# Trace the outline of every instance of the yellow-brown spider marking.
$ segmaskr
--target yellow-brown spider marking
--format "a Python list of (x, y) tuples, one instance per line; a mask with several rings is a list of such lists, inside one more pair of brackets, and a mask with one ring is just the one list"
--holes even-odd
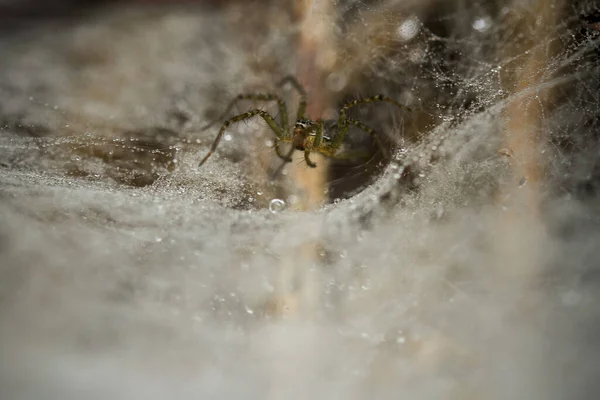
[[(297, 113), (296, 121), (293, 127), (289, 125), (286, 104), (279, 96), (270, 93), (260, 94), (241, 94), (232, 100), (219, 120), (224, 119), (238, 101), (243, 100), (266, 101), (276, 101), (278, 105), (280, 118), (279, 123), (268, 113), (260, 109), (254, 109), (227, 119), (222, 125), (216, 138), (208, 154), (200, 161), (199, 166), (203, 165), (216, 149), (225, 131), (231, 124), (259, 116), (265, 121), (277, 138), (274, 146), (276, 154), (286, 162), (291, 162), (291, 153), (282, 155), (278, 142), (292, 143), (292, 149), (303, 151), (305, 160), (308, 166), (314, 168), (318, 165), (310, 160), (310, 152), (317, 152), (329, 157), (336, 158), (350, 126), (354, 126), (370, 135), (374, 139), (387, 159), (388, 155), (375, 131), (371, 128), (357, 120), (346, 117), (348, 110), (358, 105), (375, 102), (388, 102), (402, 109), (411, 110), (388, 97), (379, 95), (359, 100), (354, 100), (343, 105), (340, 110), (336, 129), (332, 132), (325, 132), (325, 121), (318, 119), (314, 121), (305, 116), (307, 104), (305, 90), (293, 76), (288, 76), (278, 83), (279, 87), (289, 82), (300, 94), (300, 101)], [(214, 122), (202, 128), (204, 130), (210, 128)]]

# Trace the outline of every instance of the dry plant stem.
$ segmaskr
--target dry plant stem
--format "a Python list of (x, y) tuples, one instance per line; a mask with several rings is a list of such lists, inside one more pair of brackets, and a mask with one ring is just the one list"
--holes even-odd
[[(507, 108), (506, 146), (512, 151), (512, 165), (515, 175), (514, 184), (527, 185), (525, 204), (536, 214), (539, 210), (539, 187), (544, 171), (544, 161), (541, 151), (545, 145), (545, 140), (542, 130), (544, 113), (551, 95), (548, 89), (538, 89), (547, 77), (543, 74), (547, 70), (546, 66), (553, 55), (552, 42), (550, 38), (551, 30), (555, 25), (561, 7), (556, 3), (552, 8), (546, 0), (538, 0), (531, 7), (532, 11), (522, 23), (521, 29), (529, 38), (531, 49), (514, 70), (514, 75), (511, 80), (514, 86), (514, 92), (518, 96)], [(524, 96), (519, 94), (528, 91), (532, 93)], [(514, 191), (516, 187), (508, 189)]]
[[(324, 88), (324, 77), (334, 66), (336, 57), (335, 46), (335, 39), (330, 29), (334, 25), (335, 11), (333, 3), (327, 0), (298, 0), (296, 11), (301, 27), (298, 52), (298, 77), (308, 90), (308, 102), (307, 113), (314, 119), (321, 117), (324, 111), (331, 106), (331, 98)], [(325, 189), (328, 170), (328, 161), (323, 157), (319, 157), (316, 161), (318, 165), (316, 169), (307, 168), (302, 164), (295, 163), (296, 167), (293, 171), (294, 180), (300, 184), (299, 189), (305, 194), (302, 201), (304, 209), (312, 209), (321, 205), (326, 199)], [(316, 272), (303, 271), (303, 282), (301, 287), (303, 303), (308, 313), (312, 315), (318, 299), (316, 277), (311, 276)], [(300, 250), (300, 254), (311, 259), (316, 263), (318, 256), (318, 243), (305, 243)]]
[[(323, 89), (324, 74), (332, 67), (335, 60), (334, 38), (330, 30), (335, 11), (331, 2), (324, 0), (297, 0), (296, 5), (296, 15), (301, 27), (298, 48), (298, 63), (297, 72), (300, 82), (308, 89), (308, 100), (307, 113), (313, 120), (321, 117), (324, 111), (331, 104), (331, 99)], [(307, 169), (303, 163), (299, 163), (299, 152), (293, 164), (292, 176), (300, 193), (301, 208), (307, 210), (319, 207), (326, 199), (325, 190), (328, 171), (328, 163), (322, 156), (316, 159), (318, 167), (314, 169)]]
[[(335, 12), (332, 2), (325, 0), (297, 0), (295, 4), (296, 22), (301, 26), (297, 55), (298, 60), (297, 73), (298, 79), (308, 92), (307, 114), (313, 119), (321, 117), (324, 111), (332, 105), (330, 96), (323, 90), (324, 75), (335, 65), (335, 43), (331, 29)], [(284, 291), (276, 302), (276, 312), (291, 315), (308, 317), (314, 314), (314, 309), (317, 303), (317, 288), (316, 279), (312, 275), (319, 271), (298, 271), (294, 266), (309, 263), (317, 264), (318, 252), (317, 243), (308, 242), (294, 249), (288, 258), (282, 260), (280, 288)], [(326, 199), (325, 191), (328, 168), (327, 160), (315, 153), (311, 154), (317, 164), (317, 168), (308, 168), (303, 161), (303, 155), (299, 152), (295, 152), (291, 173), (291, 180), (295, 185), (298, 202), (295, 206), (303, 210), (315, 209), (323, 204)], [(294, 290), (292, 283), (298, 279), (300, 281), (298, 289)], [(299, 262), (298, 257), (306, 259)]]
[[(295, 3), (296, 18), (301, 28), (297, 53), (298, 61), (297, 73), (299, 81), (308, 90), (308, 104), (307, 113), (313, 120), (321, 117), (325, 109), (331, 106), (331, 99), (323, 89), (324, 76), (334, 65), (336, 55), (333, 36), (331, 29), (335, 15), (335, 10), (332, 2), (325, 0), (299, 0)], [(318, 243), (309, 242), (296, 249), (290, 259), (285, 261), (282, 270), (282, 284), (284, 288), (289, 286), (296, 276), (300, 275), (300, 287), (297, 293), (291, 292), (283, 296), (283, 302), (288, 314), (292, 313), (298, 314), (299, 310), (291, 310), (291, 305), (302, 306), (305, 316), (312, 315), (317, 301), (315, 278), (310, 275), (315, 272), (305, 271), (297, 271), (292, 266), (297, 265), (299, 256), (305, 258), (312, 263), (317, 264)], [(309, 168), (297, 157), (301, 157), (300, 152), (296, 152), (296, 157), (292, 163), (291, 180), (295, 183), (299, 201), (299, 208), (306, 210), (314, 209), (323, 204), (326, 198), (325, 192), (328, 169), (327, 160), (323, 157), (314, 157), (318, 168)]]
[[(323, 75), (332, 68), (335, 61), (335, 56), (333, 36), (330, 31), (335, 10), (330, 0), (297, 0), (295, 4), (297, 20), (301, 27), (297, 56), (298, 61), (297, 72), (298, 79), (308, 92), (308, 103), (307, 112), (311, 119), (318, 119), (330, 104), (331, 99), (323, 90)], [(307, 241), (292, 250), (282, 261), (280, 286), (283, 290), (276, 305), (280, 314), (299, 319), (309, 319), (314, 317), (318, 299), (318, 278), (314, 275), (318, 273), (318, 242)], [(296, 157), (292, 163), (291, 179), (295, 184), (300, 208), (306, 210), (317, 208), (324, 202), (328, 166), (324, 157), (314, 157), (313, 161), (317, 163), (317, 168), (309, 168)], [(296, 379), (296, 374), (280, 366), (274, 369), (269, 398), (280, 399), (288, 397), (289, 389)], [(316, 368), (320, 361), (313, 356), (295, 353), (295, 361), (304, 364), (306, 368)], [(315, 268), (299, 270), (298, 265), (314, 265)], [(298, 282), (297, 289), (293, 283)], [(318, 341), (317, 336), (312, 339)]]
[[(298, 78), (308, 91), (308, 104), (307, 113), (311, 118), (316, 119), (322, 116), (324, 111), (331, 106), (331, 97), (324, 90), (324, 77), (333, 67), (336, 61), (335, 42), (331, 28), (334, 24), (335, 10), (332, 2), (325, 0), (297, 0), (295, 9), (297, 21), (301, 27), (297, 55), (298, 62), (297, 71)], [(325, 189), (328, 170), (327, 160), (323, 157), (314, 157), (318, 168), (309, 168), (297, 158), (293, 161), (292, 179), (295, 183), (299, 196), (300, 208), (307, 210), (316, 208), (323, 204), (326, 199)], [(302, 273), (304, 282), (301, 287), (303, 303), (311, 314), (311, 304), (316, 304), (315, 284), (306, 271)], [(317, 243), (307, 243), (297, 250), (296, 258), (298, 254), (316, 261), (317, 257)]]
[[(498, 266), (506, 272), (508, 278), (518, 276), (525, 279), (537, 271), (540, 264), (539, 243), (544, 235), (539, 223), (541, 195), (540, 190), (546, 162), (541, 151), (546, 145), (543, 129), (545, 114), (549, 112), (549, 101), (552, 94), (548, 89), (538, 89), (549, 77), (545, 75), (548, 64), (556, 49), (551, 48), (555, 45), (551, 35), (560, 14), (559, 2), (554, 2), (554, 8), (546, 0), (538, 0), (529, 6), (530, 13), (528, 17), (521, 21), (520, 31), (527, 35), (530, 48), (525, 54), (522, 49), (512, 51), (519, 61), (510, 71), (511, 75), (506, 81), (511, 83), (516, 98), (508, 106), (506, 111), (507, 123), (505, 131), (505, 143), (509, 151), (513, 173), (512, 185), (506, 188), (503, 197), (508, 200), (510, 208), (508, 215), (503, 215), (498, 223), (503, 239), (498, 242), (499, 258), (519, 261), (510, 265)], [(523, 235), (512, 235), (515, 230), (526, 230), (525, 234), (526, 240), (522, 240)]]

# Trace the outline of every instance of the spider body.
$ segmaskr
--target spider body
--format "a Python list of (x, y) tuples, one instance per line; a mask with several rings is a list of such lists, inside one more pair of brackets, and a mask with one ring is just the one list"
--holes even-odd
[(296, 121), (293, 131), (291, 142), (293, 146), (296, 150), (303, 151), (307, 149), (311, 149), (315, 139), (316, 135), (316, 125), (313, 121), (306, 119), (300, 119)]
[(304, 151), (308, 150), (318, 152), (330, 157), (330, 153), (326, 151), (331, 142), (331, 137), (325, 134), (322, 135), (321, 145), (317, 147), (315, 144), (315, 140), (318, 134), (318, 123), (308, 119), (299, 119), (295, 124), (292, 135), (291, 142), (295, 150)]
[[(199, 166), (203, 165), (216, 149), (225, 131), (231, 124), (260, 116), (267, 124), (277, 138), (274, 144), (276, 154), (286, 162), (291, 162), (291, 154), (294, 150), (303, 151), (305, 160), (308, 166), (313, 168), (317, 166), (310, 158), (310, 152), (317, 152), (329, 157), (339, 158), (342, 145), (349, 127), (354, 126), (369, 134), (376, 142), (386, 157), (386, 151), (374, 130), (361, 122), (347, 117), (348, 110), (358, 105), (375, 102), (388, 102), (402, 109), (408, 109), (389, 97), (379, 95), (346, 103), (340, 109), (337, 123), (320, 119), (314, 121), (306, 117), (306, 93), (304, 89), (294, 77), (288, 76), (281, 81), (278, 86), (289, 83), (300, 93), (300, 102), (298, 108), (296, 121), (293, 126), (289, 126), (286, 103), (278, 96), (273, 94), (240, 94), (229, 105), (220, 120), (225, 117), (239, 100), (276, 101), (278, 105), (280, 118), (279, 122), (264, 110), (256, 109), (232, 117), (224, 121), (214, 142), (208, 154), (200, 161)], [(286, 154), (282, 154), (279, 146), (280, 142), (292, 143), (291, 151)], [(207, 129), (215, 123), (210, 123), (202, 129)], [(333, 135), (329, 134), (333, 129)]]

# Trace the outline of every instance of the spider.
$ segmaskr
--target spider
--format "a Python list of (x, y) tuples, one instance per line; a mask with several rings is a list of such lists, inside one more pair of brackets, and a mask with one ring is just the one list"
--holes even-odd
[[(358, 105), (375, 102), (386, 102), (391, 103), (401, 109), (411, 110), (388, 97), (379, 95), (345, 103), (340, 109), (337, 124), (330, 127), (334, 131), (332, 136), (325, 132), (329, 122), (321, 119), (314, 121), (306, 117), (307, 102), (306, 97), (306, 91), (294, 76), (286, 76), (277, 84), (278, 88), (288, 83), (301, 94), (296, 121), (292, 128), (288, 123), (287, 105), (279, 96), (269, 93), (240, 94), (232, 100), (223, 114), (217, 121), (223, 119), (232, 109), (239, 100), (268, 101), (277, 101), (280, 119), (279, 123), (266, 111), (259, 109), (253, 109), (247, 112), (232, 117), (224, 121), (210, 150), (200, 162), (199, 167), (203, 165), (215, 151), (225, 131), (231, 124), (260, 116), (267, 124), (276, 136), (274, 147), (277, 156), (286, 162), (292, 162), (291, 155), (294, 150), (303, 151), (306, 164), (310, 167), (314, 168), (318, 165), (310, 159), (310, 152), (317, 152), (332, 158), (343, 158), (343, 155), (338, 154), (340, 150), (350, 125), (357, 127), (371, 136), (387, 158), (386, 151), (374, 130), (361, 122), (347, 116), (348, 110)], [(279, 146), (280, 142), (285, 142), (293, 144), (290, 152), (284, 155)], [(214, 125), (215, 121), (203, 127), (203, 131)]]

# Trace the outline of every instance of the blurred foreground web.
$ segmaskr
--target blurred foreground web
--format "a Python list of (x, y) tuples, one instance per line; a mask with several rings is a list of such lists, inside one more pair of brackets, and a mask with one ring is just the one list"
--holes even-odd
[[(592, 399), (597, 389), (598, 241), (600, 85), (598, 7), (593, 1), (480, 1), (467, 7), (455, 1), (312, 1), (282, 3), (270, 1), (169, 4), (107, 3), (75, 13), (7, 21), (0, 37), (0, 364), (0, 386), (6, 399), (345, 398), (505, 399)], [(195, 168), (217, 132), (198, 132), (238, 93), (270, 90), (279, 78), (293, 72), (308, 86), (312, 117), (327, 116), (345, 99), (383, 93), (414, 109), (401, 120), (384, 108), (367, 108), (356, 115), (379, 131), (396, 157), (389, 164), (377, 157), (377, 146), (355, 134), (348, 144), (372, 153), (372, 163), (339, 164), (330, 159), (328, 168), (305, 170), (293, 163), (274, 181), (268, 173), (276, 168), (267, 130), (259, 123), (240, 124), (203, 169)]]

